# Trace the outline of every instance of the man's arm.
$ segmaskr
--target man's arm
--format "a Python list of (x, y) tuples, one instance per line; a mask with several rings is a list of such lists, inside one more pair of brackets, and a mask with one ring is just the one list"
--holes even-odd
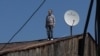
[(53, 14), (53, 28), (55, 25), (55, 16)]

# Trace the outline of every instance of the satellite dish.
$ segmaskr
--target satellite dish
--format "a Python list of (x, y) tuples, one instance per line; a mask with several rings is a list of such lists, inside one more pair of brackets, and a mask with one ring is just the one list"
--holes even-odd
[(72, 27), (77, 25), (79, 22), (79, 15), (76, 11), (72, 10), (69, 10), (65, 12), (64, 17), (65, 22), (70, 26), (71, 35), (72, 37)]
[(65, 12), (64, 17), (65, 22), (70, 26), (74, 26), (78, 24), (79, 22), (79, 15), (76, 11), (72, 10), (69, 10)]

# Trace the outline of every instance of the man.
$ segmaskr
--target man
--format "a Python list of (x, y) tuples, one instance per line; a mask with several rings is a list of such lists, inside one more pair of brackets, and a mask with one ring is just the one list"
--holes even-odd
[(55, 17), (52, 13), (54, 12), (50, 9), (49, 11), (48, 9), (48, 15), (46, 17), (46, 25), (45, 25), (47, 30), (48, 40), (53, 40), (53, 29), (55, 25)]

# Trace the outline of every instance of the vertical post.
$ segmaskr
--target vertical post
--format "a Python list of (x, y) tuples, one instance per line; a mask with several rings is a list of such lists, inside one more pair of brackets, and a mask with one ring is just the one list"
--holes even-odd
[(100, 22), (99, 17), (100, 19), (100, 0), (95, 1), (97, 2), (96, 7), (96, 12), (95, 25), (95, 39), (97, 44), (96, 47), (97, 56), (100, 56)]
[(74, 26), (70, 26), (70, 32), (72, 38), (72, 27)]

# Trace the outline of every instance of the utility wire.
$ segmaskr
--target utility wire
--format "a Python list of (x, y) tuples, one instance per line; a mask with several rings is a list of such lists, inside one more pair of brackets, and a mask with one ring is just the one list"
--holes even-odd
[(18, 31), (14, 33), (14, 34), (9, 40), (6, 44), (5, 43), (3, 47), (1, 47), (0, 51), (1, 51), (6, 47), (8, 43), (10, 43), (13, 38), (22, 30), (25, 26), (32, 18), (36, 13), (43, 5), (46, 1), (47, 0), (44, 0), (39, 6), (28, 19), (18, 30)]

